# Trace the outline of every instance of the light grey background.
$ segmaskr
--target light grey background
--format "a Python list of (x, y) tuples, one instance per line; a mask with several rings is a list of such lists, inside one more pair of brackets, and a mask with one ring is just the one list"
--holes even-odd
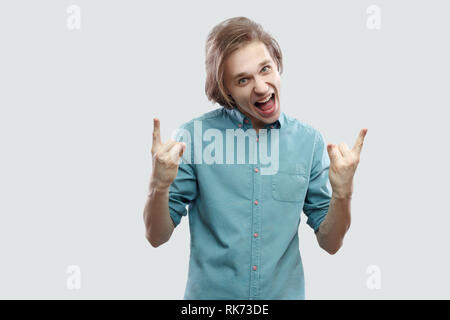
[[(213, 26), (229, 17), (246, 16), (262, 24), (278, 41), (283, 51), (285, 70), (282, 76), (281, 108), (284, 112), (317, 128), (328, 143), (347, 143), (351, 148), (361, 128), (368, 128), (360, 164), (355, 175), (351, 226), (342, 249), (333, 257), (321, 250), (303, 214), (300, 230), (300, 245), (305, 271), (307, 299), (346, 299), (449, 298), (449, 269), (448, 148), (449, 68), (449, 3), (445, 1), (236, 1), (1, 1), (0, 10), (0, 298), (115, 299), (182, 299), (187, 278), (189, 251), (189, 221), (184, 218), (168, 243), (154, 250), (144, 237), (143, 212), (151, 169), (150, 149), (153, 117), (161, 118), (163, 140), (167, 140), (178, 125), (217, 107), (207, 101), (204, 91), (204, 49), (206, 36)], [(72, 4), (81, 7), (81, 30), (68, 30), (66, 8)], [(78, 265), (81, 269), (81, 290), (69, 290), (66, 286), (68, 265)], [(366, 284), (369, 265), (378, 265), (381, 271), (381, 290), (369, 290)], [(370, 4), (381, 7), (381, 30), (369, 30), (366, 25)]]

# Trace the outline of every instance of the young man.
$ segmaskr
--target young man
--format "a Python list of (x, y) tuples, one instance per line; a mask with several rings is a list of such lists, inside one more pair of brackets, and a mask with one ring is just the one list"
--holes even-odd
[[(190, 266), (184, 299), (304, 299), (304, 277), (299, 248), (298, 229), (302, 210), (308, 218), (307, 224), (314, 229), (320, 247), (332, 255), (337, 252), (350, 225), (350, 203), (353, 190), (352, 183), (367, 129), (362, 129), (352, 150), (344, 144), (326, 146), (322, 135), (315, 129), (281, 112), (280, 95), (280, 75), (282, 71), (282, 54), (277, 42), (257, 24), (243, 16), (224, 21), (212, 29), (208, 37), (206, 47), (206, 95), (222, 107), (182, 125), (183, 143), (173, 140), (161, 143), (159, 120), (155, 118), (152, 149), (153, 168), (148, 199), (144, 211), (147, 238), (154, 248), (166, 243), (183, 216), (187, 216), (188, 205), (191, 239)], [(243, 147), (234, 144), (234, 138), (243, 136), (250, 142)], [(208, 146), (203, 146), (204, 141), (212, 141)], [(181, 156), (184, 161), (178, 165)]]

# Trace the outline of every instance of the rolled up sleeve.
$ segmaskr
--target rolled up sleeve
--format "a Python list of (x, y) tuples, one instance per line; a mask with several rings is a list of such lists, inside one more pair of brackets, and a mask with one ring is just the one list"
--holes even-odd
[(193, 129), (191, 125), (182, 125), (174, 134), (173, 139), (177, 141), (183, 141), (186, 145), (186, 149), (180, 162), (177, 175), (175, 179), (172, 183), (169, 190), (169, 213), (174, 223), (175, 227), (181, 222), (182, 217), (187, 215), (187, 206), (191, 206), (197, 197), (197, 179), (195, 167), (193, 163), (193, 143), (191, 138)]
[(178, 171), (177, 176), (174, 181), (171, 185), (169, 191), (169, 209), (170, 215), (174, 223), (175, 227), (180, 223), (182, 217), (187, 215), (187, 211), (186, 206), (190, 205), (195, 199), (197, 194), (197, 182), (195, 172), (192, 164), (180, 164)]
[(308, 218), (307, 223), (316, 233), (318, 230), (320, 225), (325, 218), (328, 211), (332, 193), (331, 185), (329, 181), (329, 170), (330, 162), (325, 142), (320, 132), (316, 131), (313, 159), (312, 163), (308, 188), (304, 204), (303, 211)]

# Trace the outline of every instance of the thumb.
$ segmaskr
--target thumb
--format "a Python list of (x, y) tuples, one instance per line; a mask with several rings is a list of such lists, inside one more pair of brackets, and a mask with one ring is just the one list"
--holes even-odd
[(182, 148), (181, 149), (179, 155), (181, 158), (182, 156), (183, 155), (186, 148), (186, 144), (183, 142), (180, 143)]
[(169, 155), (173, 162), (180, 164), (180, 159), (182, 156), (186, 147), (185, 143), (181, 142), (178, 142), (173, 145), (169, 152)]

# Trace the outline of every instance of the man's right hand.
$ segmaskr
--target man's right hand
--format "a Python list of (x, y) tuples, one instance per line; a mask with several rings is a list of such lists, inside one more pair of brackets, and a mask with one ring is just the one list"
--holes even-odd
[(175, 179), (177, 175), (180, 159), (184, 152), (186, 147), (185, 143), (175, 141), (171, 139), (167, 143), (162, 143), (160, 135), (160, 120), (154, 117), (153, 140), (152, 147), (151, 149), (153, 165), (152, 176), (150, 184), (150, 189), (156, 189), (160, 191), (164, 191), (168, 190), (171, 184)]

